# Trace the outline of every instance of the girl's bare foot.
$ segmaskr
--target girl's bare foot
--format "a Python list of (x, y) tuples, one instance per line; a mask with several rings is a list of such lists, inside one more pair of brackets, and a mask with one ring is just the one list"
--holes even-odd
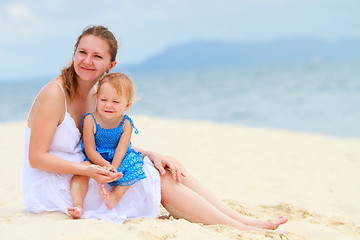
[(74, 219), (80, 219), (82, 212), (82, 208), (78, 206), (76, 207), (69, 207), (67, 210), (68, 214)]
[(106, 204), (109, 209), (113, 209), (117, 204), (118, 202), (115, 198), (114, 194), (106, 189), (105, 190), (104, 184), (101, 184), (99, 194), (100, 192), (101, 197), (102, 197)]
[(266, 227), (264, 228), (267, 229), (272, 230), (276, 230), (279, 226), (287, 222), (288, 221), (288, 217), (284, 216), (281, 216), (276, 219), (266, 221), (268, 222), (268, 223)]

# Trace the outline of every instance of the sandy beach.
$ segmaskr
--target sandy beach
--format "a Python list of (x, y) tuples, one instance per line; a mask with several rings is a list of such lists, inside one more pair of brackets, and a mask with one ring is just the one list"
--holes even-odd
[(189, 171), (209, 188), (222, 200), (237, 212), (257, 218), (267, 219), (285, 215), (289, 217), (289, 222), (278, 229), (289, 232), (285, 236), (275, 233), (262, 234), (254, 232), (243, 232), (224, 226), (206, 226), (181, 220), (177, 220), (167, 216), (167, 212), (161, 207), (158, 219), (133, 219), (121, 225), (101, 220), (73, 220), (65, 214), (56, 212), (52, 213), (34, 214), (28, 213), (23, 200), (21, 191), (25, 122), (0, 123), (0, 176), (3, 189), (0, 196), (0, 240), (35, 239), (105, 239), (109, 240), (128, 239), (207, 239), (317, 239), (321, 240), (338, 239), (345, 240), (360, 239), (360, 192), (359, 187), (360, 159), (360, 139), (346, 139), (314, 134), (262, 128), (254, 128), (236, 125), (157, 118), (136, 115), (132, 117), (140, 133), (133, 136), (132, 142), (136, 146), (172, 155), (180, 159)]

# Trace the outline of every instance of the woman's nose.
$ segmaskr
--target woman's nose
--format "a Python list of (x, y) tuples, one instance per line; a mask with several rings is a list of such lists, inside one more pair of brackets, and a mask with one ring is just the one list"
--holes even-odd
[(91, 57), (90, 56), (86, 56), (84, 60), (84, 63), (89, 64), (91, 64)]

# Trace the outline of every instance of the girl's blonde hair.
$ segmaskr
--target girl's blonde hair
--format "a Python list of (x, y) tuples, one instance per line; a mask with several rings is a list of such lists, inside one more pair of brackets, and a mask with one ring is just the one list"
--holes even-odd
[[(111, 62), (115, 61), (118, 49), (118, 43), (113, 33), (103, 26), (89, 26), (84, 29), (82, 33), (78, 38), (76, 43), (74, 46), (74, 51), (73, 56), (74, 56), (79, 44), (80, 40), (85, 36), (92, 35), (100, 38), (104, 40), (108, 43), (109, 47), (109, 51), (111, 58)], [(68, 67), (62, 69), (61, 74), (64, 81), (65, 89), (66, 93), (70, 100), (70, 101), (74, 100), (78, 84), (77, 82), (75, 69), (74, 66), (74, 61), (72, 61)]]
[(119, 95), (126, 98), (126, 100), (130, 103), (134, 102), (135, 98), (135, 85), (133, 81), (126, 75), (122, 73), (110, 73), (106, 75), (98, 82), (97, 94), (100, 91), (101, 87), (104, 83), (110, 83), (115, 89)]

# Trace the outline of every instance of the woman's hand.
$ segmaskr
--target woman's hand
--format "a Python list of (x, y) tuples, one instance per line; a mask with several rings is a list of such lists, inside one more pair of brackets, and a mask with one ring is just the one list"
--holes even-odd
[(88, 167), (87, 171), (89, 175), (88, 176), (92, 178), (97, 182), (101, 184), (102, 183), (107, 183), (118, 180), (119, 179), (123, 176), (123, 174), (119, 172), (114, 172), (108, 169), (102, 167), (98, 165), (96, 165), (90, 164), (92, 165), (88, 165)]
[(182, 164), (181, 164), (179, 160), (171, 156), (164, 155), (158, 154), (154, 154), (150, 157), (156, 167), (160, 173), (162, 175), (166, 174), (166, 169), (170, 171), (172, 174), (174, 180), (180, 182), (181, 182), (184, 177), (186, 177), (186, 171)]
[(163, 155), (160, 154), (152, 151), (149, 151), (133, 146), (133, 149), (135, 149), (135, 151), (141, 152), (144, 158), (146, 156), (152, 161), (159, 172), (162, 175), (166, 174), (166, 170), (169, 170), (172, 174), (173, 179), (176, 181), (181, 182), (184, 177), (186, 177), (187, 173), (187, 172), (179, 160), (171, 156)]

